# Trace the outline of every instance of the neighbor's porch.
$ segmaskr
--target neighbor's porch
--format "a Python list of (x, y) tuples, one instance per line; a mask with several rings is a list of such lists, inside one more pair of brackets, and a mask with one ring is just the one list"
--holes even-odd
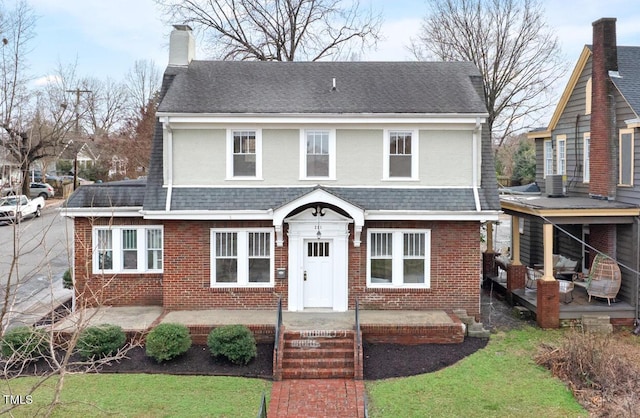
[[(639, 209), (630, 205), (586, 198), (561, 198), (509, 196), (501, 198), (501, 205), (504, 213), (511, 216), (511, 252), (506, 274), (498, 275), (496, 255), (492, 240), (492, 224), (487, 224), (487, 251), (484, 255), (484, 277), (499, 289), (504, 291), (511, 303), (524, 306), (535, 314), (539, 325), (544, 328), (558, 327), (561, 320), (581, 319), (583, 315), (607, 316), (613, 324), (631, 324), (637, 315), (638, 283), (626, 282), (627, 289), (634, 287), (627, 295), (618, 294), (609, 306), (606, 299), (592, 298), (590, 303), (586, 290), (576, 285), (571, 292), (561, 292), (567, 286), (559, 286), (563, 282), (554, 278), (554, 252), (555, 234), (565, 226), (579, 224), (592, 226), (592, 230), (602, 230), (601, 226), (634, 223), (639, 213)], [(528, 266), (540, 269), (542, 277), (538, 281), (538, 286), (536, 290), (525, 289), (526, 276), (528, 267), (521, 262), (521, 239), (526, 239), (530, 245), (537, 240), (543, 251), (543, 265)], [(541, 240), (523, 233), (521, 220), (526, 218), (535, 219), (541, 224)], [(615, 256), (615, 243), (610, 245), (602, 244), (605, 240), (598, 237), (592, 232), (592, 240), (598, 246), (595, 250)], [(561, 277), (571, 281), (571, 275)], [(578, 270), (583, 271), (584, 266), (579, 266)]]

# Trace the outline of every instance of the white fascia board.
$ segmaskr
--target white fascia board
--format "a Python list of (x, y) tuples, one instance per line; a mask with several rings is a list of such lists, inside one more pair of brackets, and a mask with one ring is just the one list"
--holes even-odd
[(482, 222), (491, 221), (498, 221), (499, 217), (500, 211), (445, 211), (420, 211), (400, 210), (396, 211), (390, 210), (370, 210), (365, 212), (365, 220), (370, 221), (418, 220), (425, 221), (478, 221)]
[(96, 217), (142, 217), (142, 207), (107, 207), (103, 208), (95, 207), (90, 207), (88, 208), (63, 208), (59, 209), (60, 215), (66, 217), (72, 218), (81, 217), (87, 217), (91, 218)]
[(198, 114), (158, 112), (157, 116), (161, 123), (172, 126), (179, 124), (263, 124), (329, 124), (336, 125), (361, 123), (386, 125), (395, 123), (412, 124), (467, 124), (475, 126), (479, 119), (481, 124), (486, 121), (488, 114), (429, 114), (403, 113), (375, 114), (371, 113), (343, 114), (276, 114), (272, 115), (245, 113), (247, 114)]
[(227, 211), (223, 210), (214, 211), (208, 210), (188, 210), (180, 211), (173, 210), (169, 211), (142, 211), (144, 219), (185, 220), (273, 220), (273, 211), (269, 210), (231, 210)]

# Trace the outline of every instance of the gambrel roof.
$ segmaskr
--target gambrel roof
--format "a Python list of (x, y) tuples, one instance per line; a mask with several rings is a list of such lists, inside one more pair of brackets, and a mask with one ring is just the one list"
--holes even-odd
[(192, 61), (188, 68), (175, 68), (176, 74), (158, 109), (159, 113), (233, 114), (238, 113), (260, 114), (389, 113), (446, 114), (487, 114), (485, 103), (478, 91), (480, 80), (480, 73), (472, 63), (464, 62), (254, 62), (222, 61)]

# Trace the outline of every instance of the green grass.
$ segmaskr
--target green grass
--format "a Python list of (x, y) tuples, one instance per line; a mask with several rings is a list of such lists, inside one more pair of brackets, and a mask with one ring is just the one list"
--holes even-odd
[(568, 388), (559, 380), (551, 376), (549, 371), (536, 365), (532, 358), (540, 341), (559, 340), (562, 331), (548, 331), (532, 328), (492, 335), (489, 344), (484, 348), (451, 367), (433, 373), (411, 377), (368, 382), (366, 386), (368, 395), (370, 416), (377, 418), (386, 417), (582, 417), (589, 415), (577, 402)]
[[(263, 391), (269, 396), (271, 383), (266, 380), (228, 377), (152, 375), (138, 374), (86, 374), (66, 376), (62, 398), (62, 404), (52, 416), (57, 417), (100, 417), (104, 416), (131, 417), (256, 417)], [(15, 417), (29, 417), (42, 415), (46, 406), (52, 399), (52, 388), (56, 381), (51, 380), (46, 382), (46, 386), (32, 394), (33, 404), (20, 406), (12, 412)], [(31, 377), (14, 379), (9, 382), (12, 394), (26, 394), (27, 389), (37, 380)], [(2, 383), (2, 394), (8, 393), (7, 381)], [(3, 402), (0, 408), (5, 406)]]

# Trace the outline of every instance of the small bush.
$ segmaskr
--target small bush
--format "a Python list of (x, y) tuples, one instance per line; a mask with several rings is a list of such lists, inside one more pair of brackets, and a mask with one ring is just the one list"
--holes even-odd
[(251, 360), (256, 357), (257, 353), (256, 341), (252, 333), (246, 326), (240, 325), (229, 325), (213, 329), (208, 336), (207, 343), (212, 355), (216, 357), (221, 356), (226, 358), (234, 364), (246, 365)]
[(25, 326), (21, 326), (9, 330), (5, 335), (2, 341), (0, 350), (4, 358), (10, 359), (13, 361), (22, 361), (35, 359), (47, 351), (48, 343), (48, 335), (44, 330)]
[(190, 348), (192, 343), (188, 328), (183, 324), (164, 323), (155, 327), (146, 337), (146, 354), (158, 362), (166, 361), (174, 358), (186, 352)]
[(123, 347), (126, 341), (126, 335), (120, 326), (107, 324), (89, 327), (81, 332), (78, 340), (77, 347), (80, 354), (85, 360), (93, 357), (104, 357), (116, 353), (119, 349)]
[(64, 273), (62, 278), (63, 282), (63, 287), (66, 289), (72, 289), (73, 287), (73, 283), (71, 274), (70, 269), (67, 269)]

